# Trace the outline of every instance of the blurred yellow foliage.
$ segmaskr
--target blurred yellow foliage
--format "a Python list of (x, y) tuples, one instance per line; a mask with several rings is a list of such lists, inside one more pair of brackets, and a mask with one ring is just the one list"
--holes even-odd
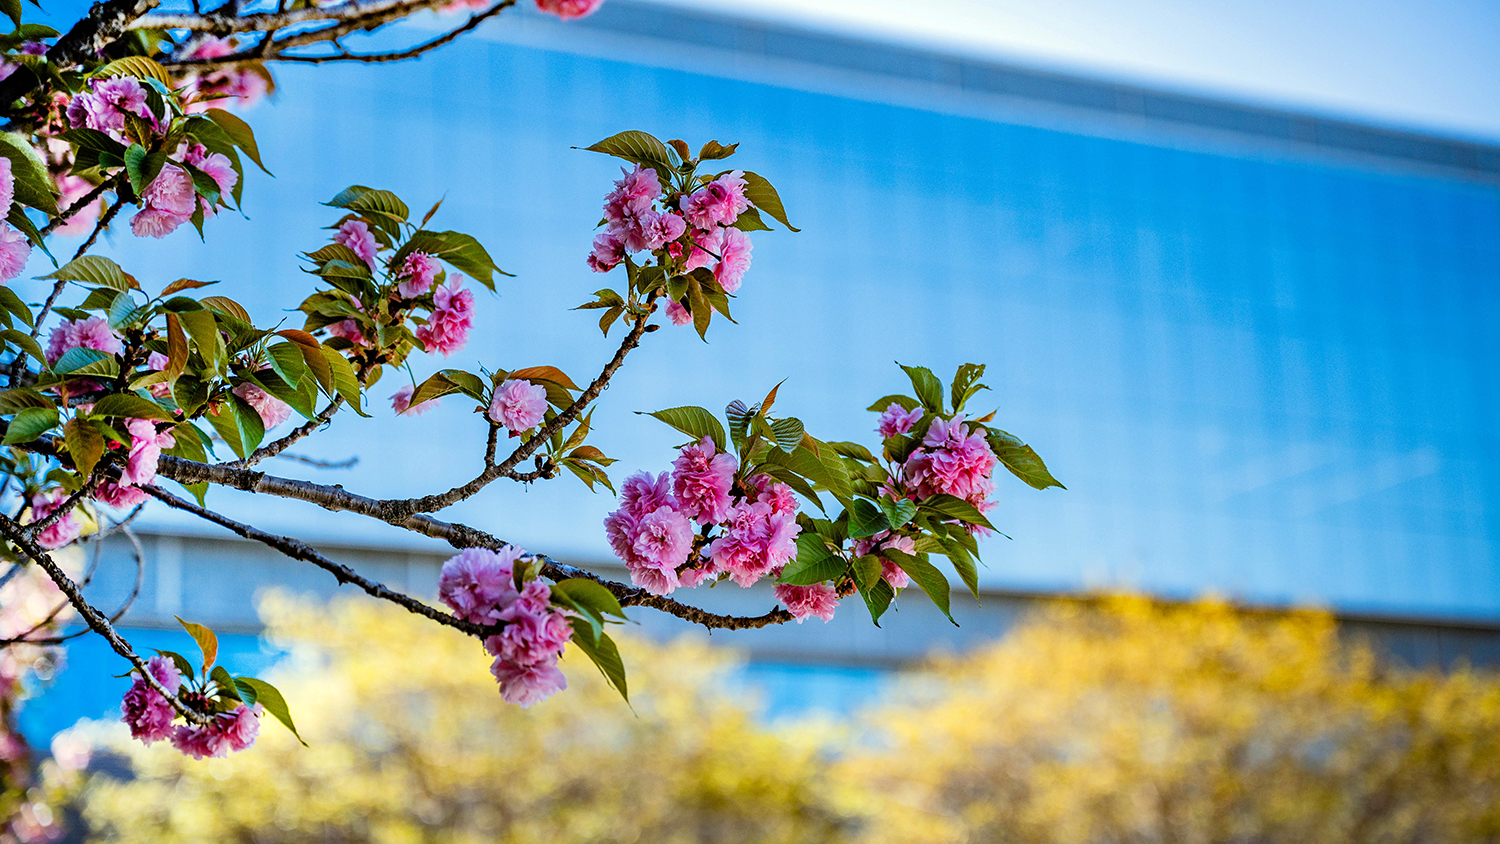
[(853, 809), (870, 812), (865, 842), (1013, 842), (1017, 844), (1279, 842), (1403, 842), (1443, 844), (1500, 840), (1500, 681), (1461, 669), (1445, 675), (1385, 669), (1365, 647), (1340, 642), (1333, 617), (1319, 612), (1247, 613), (1214, 601), (1170, 606), (1135, 597), (1107, 597), (1095, 603), (1058, 603), (1043, 610), (1001, 642), (979, 653), (936, 663), (929, 674), (906, 683), (901, 700), (869, 716), (866, 747), (845, 755), (841, 777)]
[(1080, 844), (1322, 844), (1494, 842), (1500, 839), (1500, 679), (1463, 670), (1442, 674), (1389, 669), (1362, 646), (1340, 642), (1333, 617), (1319, 612), (1249, 613), (1212, 601), (1170, 606), (1135, 597), (1105, 597), (1096, 601), (1047, 604), (996, 645), (898, 678), (887, 704), (853, 723), (780, 733), (756, 722), (734, 691), (726, 652), (687, 642), (661, 645), (621, 638), (635, 693), (633, 715), (585, 659), (568, 659), (570, 690), (526, 711), (501, 702), (473, 640), (394, 609), (350, 600), (327, 607), (274, 598), (264, 605), (271, 636), (294, 655), (276, 676), (311, 747), (303, 748), (270, 719), (256, 748), (220, 761), (194, 762), (165, 747), (143, 748), (113, 728), (93, 736), (126, 760), (134, 778), (113, 778), (105, 758), (78, 798), (97, 841), (144, 842), (785, 842)]
[(322, 606), (272, 596), (261, 606), (271, 638), (293, 655), (273, 678), (290, 703), (306, 749), (268, 717), (255, 748), (224, 759), (195, 762), (160, 744), (146, 749), (109, 728), (93, 739), (127, 757), (135, 779), (93, 776), (79, 799), (95, 840), (147, 844), (224, 841), (285, 842), (549, 842), (775, 842), (827, 840), (838, 822), (820, 805), (825, 769), (813, 745), (775, 736), (753, 720), (749, 707), (734, 699), (726, 675), (733, 666), (724, 652), (689, 642), (650, 646), (624, 636), (620, 643), (631, 672), (634, 714), (581, 654), (564, 660), (571, 688), (528, 711), (503, 702), (485, 668), (489, 660), (472, 638), (396, 609), (352, 599)]

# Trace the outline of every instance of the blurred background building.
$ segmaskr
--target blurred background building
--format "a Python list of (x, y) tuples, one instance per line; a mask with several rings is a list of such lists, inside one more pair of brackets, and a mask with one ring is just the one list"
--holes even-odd
[[(631, 411), (755, 398), (786, 377), (777, 405), (824, 439), (872, 440), (873, 416), (862, 408), (905, 383), (893, 360), (928, 365), (943, 376), (967, 360), (990, 365), (979, 405), (1037, 448), (1069, 490), (1040, 493), (1003, 478), (993, 519), (1009, 536), (984, 543), (983, 605), (960, 601), (955, 629), (914, 593), (877, 630), (856, 603), (834, 621), (712, 637), (751, 650), (750, 678), (770, 688), (773, 712), (858, 703), (900, 662), (998, 636), (1035, 597), (1125, 587), (1175, 599), (1213, 592), (1253, 605), (1323, 604), (1412, 664), (1500, 661), (1499, 356), (1493, 330), (1500, 308), (1500, 146), (1073, 75), (686, 8), (612, 0), (595, 16), (567, 26), (520, 9), (418, 62), (376, 67), (279, 68), (280, 97), (247, 113), (275, 179), (248, 174), (246, 216), (212, 220), (206, 246), (117, 236), (108, 252), (150, 287), (181, 277), (213, 279), (264, 323), (299, 302), (309, 287), (296, 253), (318, 247), (337, 213), (317, 205), (351, 182), (390, 188), (419, 210), (446, 196), (437, 225), (474, 232), (513, 278), (479, 300), (476, 336), (447, 366), (557, 364), (576, 378), (591, 376), (612, 350), (580, 305), (602, 284), (583, 263), (615, 161), (574, 149), (624, 129), (743, 145), (733, 163), (774, 180), (800, 233), (757, 233), (754, 264), (734, 308), (740, 325), (717, 326), (706, 346), (688, 329), (659, 331), (616, 379), (595, 418), (596, 442), (618, 462), (613, 474), (667, 469), (676, 433)], [(267, 584), (331, 595), (332, 578), (173, 512), (144, 517), (144, 592), (125, 620), (138, 647), (181, 647), (173, 614), (223, 630), (231, 666), (248, 672), (275, 658), (256, 643), (255, 593)], [(454, 401), (420, 419), (342, 417), (302, 454), (357, 465), (337, 471), (277, 460), (264, 468), (386, 496), (446, 488), (473, 475), (483, 447), (480, 419)], [(271, 531), (300, 535), (386, 584), (430, 596), (446, 548), (356, 517), (214, 488), (209, 504)], [(448, 513), (518, 544), (605, 572), (613, 563), (599, 523), (614, 501), (566, 478), (531, 488), (493, 488)], [(88, 636), (70, 646), (69, 666), (24, 717), (38, 735), (118, 706), (117, 661)], [(125, 545), (109, 545), (90, 591), (106, 609), (125, 596), (136, 573)], [(774, 602), (767, 591), (729, 586), (691, 597), (714, 607), (761, 613)], [(636, 614), (649, 631), (672, 634), (687, 627), (655, 613)], [(375, 393), (399, 387), (393, 372)]]

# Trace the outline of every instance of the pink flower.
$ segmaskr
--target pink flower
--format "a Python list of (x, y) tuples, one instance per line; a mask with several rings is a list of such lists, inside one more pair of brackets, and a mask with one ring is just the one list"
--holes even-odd
[(761, 577), (785, 565), (795, 554), (795, 540), (800, 530), (792, 514), (774, 512), (769, 504), (758, 502), (745, 502), (734, 506), (729, 513), (726, 532), (709, 546), (709, 552), (717, 568), (729, 572), (733, 580), (744, 588), (752, 585)]
[(681, 200), (681, 208), (692, 225), (699, 229), (710, 229), (718, 225), (732, 225), (750, 204), (745, 196), (745, 183), (742, 171), (733, 171), (706, 185)]
[(968, 500), (972, 503), (982, 502), (995, 489), (990, 474), (998, 462), (982, 434), (976, 430), (972, 435), (960, 415), (951, 421), (935, 418), (923, 440), (923, 447), (909, 457), (902, 469), (906, 482), (921, 500), (939, 494), (947, 494)]
[(124, 423), (132, 439), (126, 466), (122, 471), (120, 485), (125, 486), (136, 486), (150, 484), (155, 478), (161, 450), (175, 446), (175, 438), (169, 433), (158, 433), (154, 423), (143, 419), (129, 419)]
[[(212, 179), (222, 195), (229, 194), (238, 180), (238, 175), (228, 157), (220, 153), (208, 153), (207, 149), (201, 144), (184, 145), (180, 152), (183, 161), (201, 171)], [(206, 217), (212, 217), (215, 213), (214, 206), (205, 199), (200, 197), (199, 202)], [(227, 205), (221, 198), (220, 202)]]
[(403, 387), (390, 397), (394, 411), (399, 415), (406, 416), (420, 416), (439, 405), (441, 399), (429, 399), (413, 407), (409, 404), (415, 390), (415, 386), (409, 385)]
[(439, 584), (439, 597), (457, 617), (479, 624), (491, 624), (499, 620), (502, 606), (514, 600), (519, 595), (514, 585), (513, 568), (516, 560), (526, 555), (524, 550), (507, 544), (499, 552), (482, 548), (465, 549), (444, 563), (441, 570)]
[(881, 415), (878, 422), (878, 433), (882, 439), (887, 439), (897, 435), (903, 435), (910, 432), (923, 415), (924, 411), (922, 407), (918, 406), (909, 411), (905, 410), (900, 404), (892, 402)]
[[(172, 737), (172, 723), (177, 714), (165, 696), (146, 684), (137, 672), (133, 672), (134, 682), (124, 696), (121, 709), (124, 722), (129, 726), (132, 737), (148, 744)], [(147, 671), (157, 680), (166, 691), (174, 695), (179, 691), (181, 684), (181, 674), (171, 658), (157, 655), (146, 662)]]
[(148, 121), (155, 128), (157, 120), (147, 107), (145, 90), (137, 79), (129, 77), (90, 80), (88, 91), (76, 94), (67, 108), (66, 114), (73, 128), (84, 127), (99, 130), (122, 142), (127, 142), (124, 135), (125, 115), (132, 114)]
[[(146, 364), (147, 369), (155, 371), (165, 371), (171, 362), (165, 354), (153, 351), (149, 353)], [(164, 382), (147, 385), (146, 390), (152, 395), (158, 398), (162, 398), (171, 395), (171, 384)]]
[(668, 300), (666, 307), (666, 315), (673, 324), (679, 326), (686, 325), (692, 322), (692, 314), (687, 308), (675, 300)]
[(521, 380), (507, 380), (495, 392), (487, 416), (516, 435), (529, 430), (540, 424), (547, 408), (546, 388)]
[(10, 159), (0, 156), (3, 161), (0, 165), (0, 219), (9, 214), (14, 200), (14, 179), (12, 165)]
[(122, 486), (106, 481), (99, 485), (94, 495), (96, 500), (111, 507), (123, 510), (132, 508), (146, 501), (148, 497), (147, 493), (137, 488), (130, 486)]
[(536, 0), (537, 9), (555, 15), (564, 20), (568, 20), (580, 18), (591, 15), (605, 0)]
[[(188, 95), (196, 95), (185, 109), (190, 112), (201, 112), (213, 107), (222, 107), (228, 103), (252, 104), (268, 91), (268, 83), (263, 71), (259, 73), (252, 69), (229, 67), (196, 77), (188, 83)], [(206, 35), (201, 41), (185, 54), (185, 58), (222, 58), (235, 52), (235, 45), (231, 40)]]
[(208, 725), (191, 724), (178, 726), (171, 737), (173, 746), (183, 753), (197, 759), (226, 757), (229, 751), (244, 750), (253, 744), (258, 734), (259, 726), (259, 716), (263, 709), (259, 703), (252, 707), (241, 704), (230, 712), (213, 714)]
[(730, 510), (729, 493), (738, 464), (733, 455), (717, 453), (713, 440), (705, 435), (698, 443), (685, 447), (673, 463), (673, 491), (681, 513), (703, 525), (722, 522)]
[(440, 266), (434, 256), (421, 252), (412, 252), (405, 260), (397, 273), (397, 277), (403, 279), (397, 286), (400, 297), (411, 299), (426, 293), (432, 286), (437, 275), (440, 271)]
[(286, 421), (291, 416), (292, 408), (284, 402), (254, 384), (247, 382), (234, 388), (231, 392), (246, 401), (255, 410), (262, 420), (264, 429), (268, 431)]
[[(903, 535), (892, 536), (889, 531), (883, 531), (869, 538), (858, 540), (853, 549), (858, 557), (888, 549), (894, 549), (915, 557), (916, 551), (915, 540), (911, 537)], [(882, 576), (894, 589), (902, 589), (910, 584), (909, 575), (895, 563), (886, 557), (882, 557)]]
[(608, 272), (625, 260), (625, 236), (623, 228), (612, 226), (594, 237), (592, 250), (587, 259), (588, 264), (594, 272)]
[(633, 172), (626, 172), (622, 168), (623, 178), (615, 182), (615, 187), (606, 197), (604, 207), (606, 220), (611, 223), (622, 223), (632, 218), (642, 216), (652, 211), (652, 205), (656, 197), (660, 196), (660, 184), (655, 170), (637, 165)]
[[(83, 526), (71, 509), (67, 514), (37, 534), (36, 543), (43, 548), (50, 550), (63, 547), (77, 538)], [(49, 516), (63, 504), (69, 496), (67, 492), (61, 489), (54, 489), (35, 496), (31, 499), (32, 521), (40, 521)]]
[(485, 650), (496, 657), (490, 669), (499, 683), (502, 699), (526, 707), (566, 687), (566, 681), (555, 663), (573, 634), (566, 611), (552, 605), (550, 589), (538, 580), (531, 580), (510, 598), (498, 614), (504, 625), (500, 633), (484, 639)]
[(554, 663), (535, 663), (527, 665), (519, 665), (498, 659), (492, 664), (491, 671), (499, 683), (503, 700), (526, 708), (566, 688), (566, 678)]
[(427, 352), (439, 352), (448, 356), (464, 347), (472, 323), (473, 307), (473, 295), (471, 291), (460, 289), (461, 280), (456, 276), (447, 284), (436, 288), (434, 294), (434, 308), (427, 324), (418, 328), (415, 334)]
[(342, 224), (334, 237), (334, 242), (342, 244), (348, 247), (367, 263), (371, 269), (375, 269), (378, 249), (378, 245), (367, 224), (361, 220), (347, 220)]
[(686, 232), (686, 224), (681, 216), (671, 213), (658, 214), (652, 212), (642, 216), (638, 227), (642, 249), (657, 250), (681, 237)]
[(808, 586), (802, 586), (787, 584), (776, 584), (773, 589), (777, 599), (797, 620), (800, 625), (807, 617), (814, 616), (821, 618), (825, 623), (832, 620), (839, 601), (836, 589), (831, 585), (824, 582)]
[(371, 345), (363, 333), (358, 322), (351, 318), (338, 323), (327, 325), (326, 329), (330, 337), (337, 337), (345, 339), (355, 346), (369, 348)]
[(768, 475), (757, 475), (749, 480), (749, 484), (756, 492), (756, 501), (768, 504), (775, 513), (794, 513), (800, 508), (794, 493), (790, 486), (776, 481)]
[(122, 350), (121, 339), (109, 326), (106, 320), (100, 317), (90, 317), (79, 320), (66, 320), (50, 333), (47, 353), (48, 364), (54, 364), (68, 351), (75, 348), (83, 348), (95, 350), (109, 354), (117, 354)]
[(632, 559), (627, 560), (627, 567), (635, 584), (655, 594), (661, 595), (668, 594), (681, 584), (675, 569), (686, 562), (692, 549), (693, 535), (691, 524), (685, 515), (664, 504), (654, 511), (641, 517), (637, 523), (631, 545)]
[(16, 277), (21, 273), (29, 259), (31, 252), (30, 244), (24, 234), (4, 223), (0, 223), (0, 283), (6, 282)]
[(749, 235), (737, 229), (729, 228), (723, 230), (721, 242), (721, 259), (715, 270), (715, 278), (727, 293), (734, 293), (740, 288), (744, 274), (750, 266), (752, 246)]
[(192, 180), (186, 170), (172, 163), (166, 163), (156, 178), (142, 193), (143, 209), (131, 219), (132, 232), (137, 236), (163, 237), (191, 218), (198, 205), (198, 198), (195, 192)]
[(704, 231), (693, 231), (691, 238), (691, 245), (689, 254), (684, 266), (684, 272), (689, 272), (700, 267), (707, 267), (713, 265), (718, 259), (721, 253), (724, 229), (715, 228)]

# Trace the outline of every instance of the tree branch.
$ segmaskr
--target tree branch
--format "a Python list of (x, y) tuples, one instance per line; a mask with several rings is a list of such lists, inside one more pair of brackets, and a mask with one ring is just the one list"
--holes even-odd
[(188, 706), (163, 687), (128, 643), (114, 628), (110, 621), (84, 599), (77, 586), (46, 552), (34, 543), (14, 521), (0, 514), (0, 532), (28, 557), (42, 567), (92, 629), (103, 637), (119, 655), (125, 658), (134, 666), (143, 682), (166, 699), (173, 708), (191, 723), (208, 724), (209, 718)]
[[(497, 537), (464, 524), (445, 522), (424, 514), (401, 515), (384, 513), (382, 502), (346, 491), (340, 486), (331, 486), (270, 476), (261, 472), (233, 468), (226, 465), (207, 465), (163, 455), (158, 464), (158, 474), (184, 484), (207, 482), (257, 493), (264, 493), (311, 502), (330, 510), (359, 513), (423, 535), (441, 539), (458, 549), (481, 547), (497, 550), (507, 544)], [(641, 606), (659, 610), (710, 629), (752, 629), (791, 621), (795, 618), (784, 609), (776, 608), (761, 616), (739, 617), (711, 613), (647, 591), (603, 578), (586, 570), (559, 562), (541, 554), (532, 554), (543, 562), (543, 573), (554, 580), (583, 576), (609, 588), (623, 606)]]

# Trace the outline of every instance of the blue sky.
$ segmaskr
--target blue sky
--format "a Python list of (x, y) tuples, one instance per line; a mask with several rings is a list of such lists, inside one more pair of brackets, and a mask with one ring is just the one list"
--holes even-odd
[(674, 0), (661, 2), (850, 32), (1046, 67), (1354, 118), (1359, 120), (1494, 141), (1500, 139), (1500, 6), (1491, 0), (1350, 0), (1230, 2), (1223, 0), (1058, 0), (1047, 4), (1009, 0)]

